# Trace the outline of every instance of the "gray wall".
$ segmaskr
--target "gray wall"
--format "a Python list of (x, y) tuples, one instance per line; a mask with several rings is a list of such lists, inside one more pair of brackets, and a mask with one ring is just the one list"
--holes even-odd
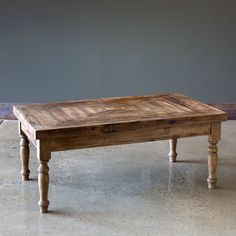
[(206, 102), (236, 102), (236, 0), (102, 0), (0, 0), (0, 102), (26, 102), (49, 101), (128, 95), (175, 91), (184, 93)]

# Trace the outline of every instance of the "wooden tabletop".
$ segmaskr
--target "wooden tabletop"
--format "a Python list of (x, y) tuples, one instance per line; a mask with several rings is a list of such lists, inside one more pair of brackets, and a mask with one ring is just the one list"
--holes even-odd
[(55, 103), (51, 103), (36, 105), (20, 105), (14, 107), (13, 112), (20, 122), (25, 125), (30, 129), (37, 133), (53, 130), (59, 130), (63, 132), (63, 129), (70, 129), (82, 127), (92, 127), (137, 122), (154, 121), (161, 125), (167, 125), (179, 124), (189, 122), (198, 122), (225, 121), (227, 117), (226, 113), (213, 107), (207, 105), (191, 98), (180, 94), (173, 93), (171, 94), (158, 94), (143, 96), (117, 97), (113, 98), (94, 99), (77, 101)]

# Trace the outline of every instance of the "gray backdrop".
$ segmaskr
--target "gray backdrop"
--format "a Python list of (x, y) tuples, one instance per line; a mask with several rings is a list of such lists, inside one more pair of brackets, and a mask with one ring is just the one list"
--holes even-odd
[(0, 102), (33, 102), (80, 99), (85, 98), (130, 95), (177, 91), (194, 97), (206, 102), (236, 102), (236, 10), (236, 0), (107, 0), (0, 0)]

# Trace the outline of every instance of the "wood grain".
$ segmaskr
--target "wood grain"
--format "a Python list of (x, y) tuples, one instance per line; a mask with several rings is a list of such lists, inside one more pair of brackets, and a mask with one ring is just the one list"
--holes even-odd
[(29, 146), (29, 142), (27, 136), (25, 134), (21, 134), (20, 149), (21, 162), (22, 168), (21, 173), (23, 182), (25, 180), (29, 180), (29, 176), (30, 172), (28, 165), (29, 167), (29, 151), (30, 153)]
[[(20, 104), (18, 103), (0, 103), (0, 119), (11, 120), (15, 120), (17, 119), (13, 113), (13, 106), (18, 105)], [(236, 105), (235, 103), (227, 104), (216, 103), (212, 104), (207, 104), (221, 110), (227, 113), (228, 116), (228, 120), (236, 120)], [(28, 105), (26, 102), (25, 104), (21, 104), (24, 105)], [(34, 104), (39, 104), (37, 103), (36, 103)]]
[(39, 194), (40, 198), (38, 204), (41, 213), (47, 213), (48, 211), (49, 202), (48, 198), (49, 178), (49, 170), (48, 163), (51, 157), (51, 154), (48, 142), (44, 140), (37, 140), (37, 156), (39, 165), (38, 170), (38, 180)]
[(217, 144), (218, 142), (221, 138), (221, 123), (215, 123), (213, 124), (212, 125), (211, 133), (208, 137), (209, 144), (208, 155), (208, 165), (209, 175), (207, 179), (209, 189), (212, 189), (216, 187), (216, 183), (217, 179), (216, 177), (216, 173), (218, 157), (217, 151), (218, 152)]
[(176, 160), (177, 154), (176, 150), (177, 144), (177, 139), (176, 137), (174, 138), (169, 139), (169, 145), (170, 149), (169, 156), (169, 161), (171, 162), (175, 162)]
[(156, 122), (159, 128), (164, 127), (179, 126), (189, 124), (193, 124), (198, 121), (203, 122), (223, 121), (227, 119), (226, 113), (183, 95), (177, 94), (159, 94), (157, 95), (111, 98), (86, 100), (60, 103), (53, 103), (38, 105), (30, 105), (14, 106), (13, 111), (15, 115), (22, 123), (34, 139), (38, 139), (45, 138), (51, 135), (55, 136), (76, 135), (85, 129), (86, 131), (98, 128), (105, 131), (110, 129), (114, 129), (121, 124), (127, 126), (138, 124), (139, 127), (142, 123)]
[(71, 137), (57, 138), (55, 137), (50, 140), (51, 146), (51, 151), (55, 151), (70, 150), (80, 148), (84, 148), (104, 146), (125, 144), (151, 141), (167, 139), (171, 138), (174, 136), (179, 138), (210, 134), (211, 130), (211, 124), (205, 124), (200, 126), (199, 125), (183, 126), (178, 127), (162, 128), (157, 129), (152, 127), (153, 126), (147, 127), (141, 127), (138, 129), (130, 129), (114, 132), (101, 132), (93, 133), (85, 135), (80, 135)]
[(49, 176), (49, 170), (48, 163), (51, 156), (51, 152), (56, 151), (93, 147), (152, 141), (157, 140), (166, 139), (170, 139), (170, 150), (169, 157), (171, 161), (175, 161), (177, 155), (176, 148), (178, 138), (188, 137), (200, 135), (208, 135), (209, 139), (209, 147), (208, 164), (209, 174), (207, 179), (209, 188), (214, 188), (216, 183), (217, 146), (216, 145), (220, 138), (221, 122), (227, 120), (227, 114), (222, 111), (181, 94), (156, 94), (154, 95), (112, 98), (96, 99), (58, 103), (39, 104), (14, 106), (13, 111), (19, 122), (19, 129), (21, 137), (21, 150), (23, 174), (27, 177), (28, 173), (28, 139), (36, 146), (39, 165), (38, 172), (39, 170), (38, 179), (40, 200), (38, 204), (41, 212), (46, 214), (49, 203), (48, 198)]

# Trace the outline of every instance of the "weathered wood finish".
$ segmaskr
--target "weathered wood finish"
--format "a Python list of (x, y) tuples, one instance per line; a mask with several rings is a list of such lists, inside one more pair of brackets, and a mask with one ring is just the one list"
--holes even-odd
[(30, 172), (29, 167), (29, 157), (30, 153), (29, 146), (29, 142), (28, 138), (22, 130), (22, 127), (20, 122), (18, 122), (19, 124), (19, 134), (21, 138), (20, 143), (20, 154), (22, 170), (21, 171), (22, 180), (25, 181), (25, 180), (29, 180), (29, 176)]
[(49, 176), (48, 171), (49, 173), (48, 161), (50, 160), (51, 156), (51, 152), (47, 141), (43, 140), (37, 140), (37, 156), (39, 164), (38, 172), (38, 182), (40, 199), (38, 203), (39, 208), (41, 213), (47, 213), (49, 204), (48, 197), (49, 180)]
[(51, 103), (39, 105), (29, 105), (17, 106), (13, 108), (14, 113), (18, 119), (22, 122), (34, 139), (41, 139), (46, 138), (51, 134), (54, 136), (76, 135), (84, 129), (92, 129), (99, 128), (105, 130), (112, 129), (111, 125), (129, 125), (133, 123), (144, 124), (142, 123), (156, 122), (159, 128), (165, 127), (179, 126), (189, 124), (196, 124), (197, 121), (202, 122), (219, 121), (226, 120), (226, 113), (183, 95), (175, 94), (161, 94), (159, 95), (140, 96), (132, 97), (110, 98), (59, 103)]
[[(17, 119), (13, 112), (13, 106), (17, 106), (20, 105), (19, 103), (0, 103), (0, 119), (7, 120), (15, 120)], [(216, 108), (221, 110), (227, 113), (228, 117), (228, 120), (236, 120), (236, 104), (234, 103), (224, 103), (226, 104), (221, 103), (218, 103), (214, 104), (207, 104), (209, 105)], [(25, 103), (24, 104), (20, 104), (22, 105), (28, 105), (33, 103)], [(38, 103), (34, 103), (35, 104), (41, 105)]]
[(29, 143), (28, 139), (26, 135), (23, 134), (19, 136), (21, 136), (20, 147), (20, 152), (22, 168), (21, 172), (22, 178), (22, 180), (29, 180), (29, 177), (30, 171), (28, 167), (29, 165)]
[(158, 129), (151, 126), (146, 128), (141, 127), (136, 129), (129, 129), (120, 131), (112, 132), (98, 132), (94, 134), (83, 134), (78, 136), (74, 136), (69, 138), (55, 138), (50, 141), (51, 145), (51, 151), (58, 151), (74, 149), (80, 148), (84, 148), (104, 146), (124, 144), (143, 142), (167, 139), (171, 138), (173, 136), (180, 138), (181, 137), (188, 137), (202, 135), (206, 135), (210, 134), (211, 130), (211, 124), (205, 124), (200, 126), (202, 127), (196, 126), (188, 126), (174, 127), (162, 128)]
[(212, 129), (211, 133), (208, 138), (209, 143), (209, 147), (208, 162), (209, 176), (207, 180), (208, 184), (208, 187), (211, 189), (216, 187), (216, 180), (217, 182), (216, 173), (217, 163), (218, 157), (217, 153), (218, 151), (217, 144), (221, 137), (221, 123), (216, 123), (212, 124)]
[(169, 139), (170, 152), (169, 153), (169, 161), (171, 162), (175, 162), (176, 160), (177, 154), (176, 150), (177, 144), (177, 138), (171, 138), (173, 139)]
[(16, 106), (13, 110), (15, 115), (19, 121), (20, 132), (22, 139), (23, 167), (24, 171), (28, 170), (28, 165), (27, 142), (24, 135), (37, 147), (37, 153), (39, 164), (39, 173), (38, 178), (40, 198), (39, 203), (40, 211), (43, 213), (47, 212), (49, 203), (48, 198), (49, 177), (48, 170), (49, 172), (48, 163), (51, 156), (51, 152), (56, 151), (102, 146), (124, 144), (165, 139), (170, 139), (170, 151), (169, 155), (170, 161), (175, 161), (177, 156), (176, 147), (178, 138), (195, 136), (200, 135), (208, 135), (210, 144), (209, 151), (209, 173), (208, 180), (209, 188), (215, 187), (216, 179), (216, 162), (217, 158), (216, 149), (216, 144), (219, 139), (220, 133), (220, 122), (227, 120), (227, 115), (223, 112), (186, 96), (178, 94), (157, 94), (159, 95), (139, 96), (131, 97), (109, 98), (59, 103), (51, 103), (39, 105), (30, 105)]

